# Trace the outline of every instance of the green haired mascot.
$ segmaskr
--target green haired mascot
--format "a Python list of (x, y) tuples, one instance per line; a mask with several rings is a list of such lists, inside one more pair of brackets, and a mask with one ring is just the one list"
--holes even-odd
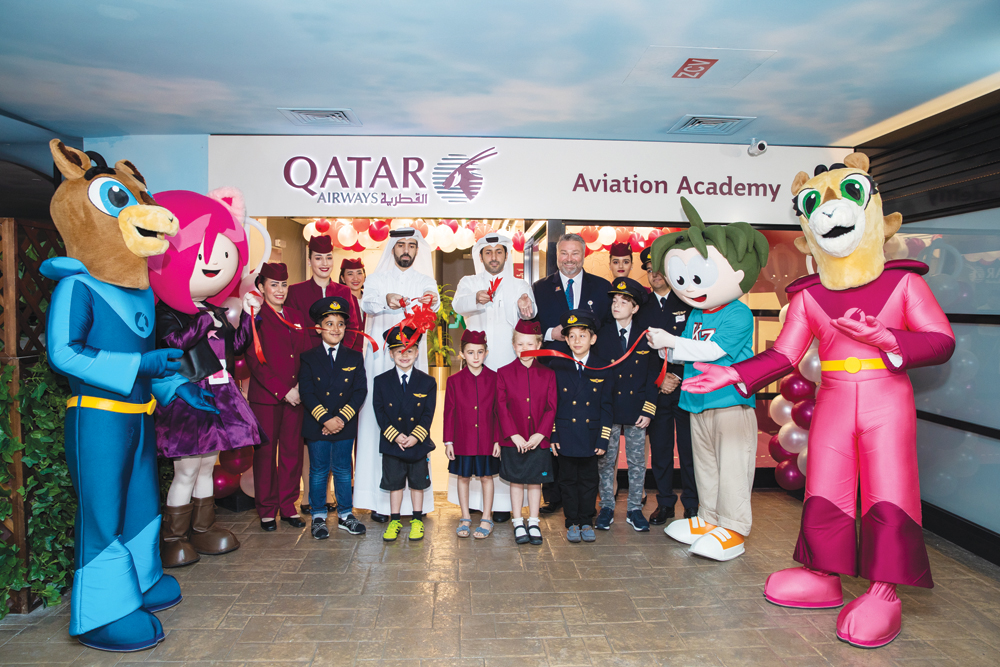
[[(651, 328), (646, 338), (670, 362), (685, 362), (685, 379), (700, 375), (693, 362), (712, 362), (725, 367), (753, 357), (753, 317), (748, 306), (737, 300), (751, 289), (768, 258), (768, 242), (763, 235), (744, 222), (706, 226), (690, 202), (681, 197), (682, 205), (691, 223), (690, 229), (656, 238), (652, 247), (652, 268), (663, 273), (679, 298), (693, 307), (682, 336), (675, 336), (661, 329)], [(690, 546), (690, 553), (719, 561), (728, 561), (745, 553), (744, 541), (751, 528), (751, 490), (754, 477), (757, 442), (757, 426), (754, 397), (743, 398), (732, 385), (706, 394), (681, 393), (679, 407), (691, 413), (691, 432), (695, 475), (700, 505), (698, 516), (673, 522), (664, 529), (668, 536)]]

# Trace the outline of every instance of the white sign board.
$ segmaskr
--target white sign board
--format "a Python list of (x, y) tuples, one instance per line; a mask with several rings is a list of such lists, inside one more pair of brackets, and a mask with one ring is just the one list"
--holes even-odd
[(792, 211), (790, 185), (798, 170), (811, 174), (816, 165), (843, 161), (847, 148), (771, 147), (762, 155), (750, 157), (744, 145), (727, 144), (448, 137), (212, 136), (209, 140), (209, 187), (234, 186), (244, 191), (249, 215), (310, 217), (503, 218), (668, 222), (685, 220), (679, 198), (686, 195), (707, 222), (747, 221), (752, 223), (798, 225)]

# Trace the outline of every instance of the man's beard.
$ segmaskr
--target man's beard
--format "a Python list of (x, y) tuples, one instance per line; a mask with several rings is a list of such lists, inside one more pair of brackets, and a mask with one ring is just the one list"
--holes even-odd
[(413, 258), (407, 255), (396, 256), (396, 262), (399, 267), (403, 268), (407, 268), (411, 266), (413, 262)]
[(484, 263), (484, 269), (492, 275), (497, 275), (503, 272), (505, 263), (501, 262), (497, 264), (495, 269), (488, 263)]

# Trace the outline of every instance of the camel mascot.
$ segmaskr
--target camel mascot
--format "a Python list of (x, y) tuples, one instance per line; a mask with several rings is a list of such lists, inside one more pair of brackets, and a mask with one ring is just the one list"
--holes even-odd
[[(50, 145), (55, 164), (66, 179), (56, 191), (49, 206), (52, 218), (65, 243), (67, 256), (45, 260), (40, 272), (57, 282), (48, 311), (47, 343), (49, 365), (68, 378), (72, 390), (65, 421), (65, 452), (78, 502), (75, 532), (75, 569), (69, 633), (86, 646), (109, 651), (135, 651), (153, 647), (164, 638), (163, 628), (152, 612), (170, 608), (182, 600), (177, 580), (163, 574), (159, 552), (160, 515), (153, 414), (156, 402), (151, 395), (154, 384), (175, 374), (181, 350), (155, 349), (154, 297), (148, 283), (147, 258), (165, 252), (169, 245), (163, 236), (178, 233), (178, 224), (172, 213), (154, 203), (138, 170), (129, 161), (120, 161), (111, 169), (98, 153), (84, 153), (53, 139)], [(196, 408), (214, 410), (196, 385), (185, 383), (175, 393)]]
[[(815, 336), (818, 340), (823, 373), (811, 426), (805, 495), (800, 533), (793, 557), (804, 566), (772, 573), (765, 584), (764, 598), (777, 605), (800, 608), (834, 608), (844, 604), (839, 574), (868, 578), (869, 590), (840, 610), (836, 633), (842, 641), (864, 648), (884, 647), (901, 632), (901, 602), (896, 593), (896, 585), (933, 587), (921, 526), (921, 511), (915, 439), (916, 419), (912, 388), (906, 370), (947, 362), (956, 345), (949, 322), (922, 277), (928, 266), (912, 260), (884, 261), (883, 244), (901, 227), (901, 214), (883, 215), (881, 199), (864, 153), (847, 155), (844, 163), (817, 167), (813, 178), (800, 171), (791, 186), (804, 237), (796, 240), (797, 249), (815, 258), (819, 273), (796, 280), (786, 290), (790, 297), (787, 319), (772, 349), (729, 367), (696, 363), (702, 375), (683, 381), (684, 391), (703, 393), (733, 384), (746, 397), (794, 369)], [(860, 476), (861, 503), (860, 549), (856, 528), (856, 496)]]

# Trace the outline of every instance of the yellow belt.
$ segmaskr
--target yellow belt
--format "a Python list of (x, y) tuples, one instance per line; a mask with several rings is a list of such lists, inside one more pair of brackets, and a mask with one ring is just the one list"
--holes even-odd
[(88, 408), (127, 414), (137, 414), (144, 413), (148, 415), (152, 415), (156, 406), (156, 401), (154, 397), (149, 403), (143, 404), (137, 404), (96, 397), (86, 396), (79, 397), (75, 396), (68, 399), (67, 408), (79, 407), (84, 408)]
[(886, 369), (886, 365), (881, 358), (869, 359), (859, 359), (855, 357), (850, 357), (845, 360), (822, 360), (821, 371), (845, 371), (852, 374), (856, 373), (862, 370), (867, 370)]

